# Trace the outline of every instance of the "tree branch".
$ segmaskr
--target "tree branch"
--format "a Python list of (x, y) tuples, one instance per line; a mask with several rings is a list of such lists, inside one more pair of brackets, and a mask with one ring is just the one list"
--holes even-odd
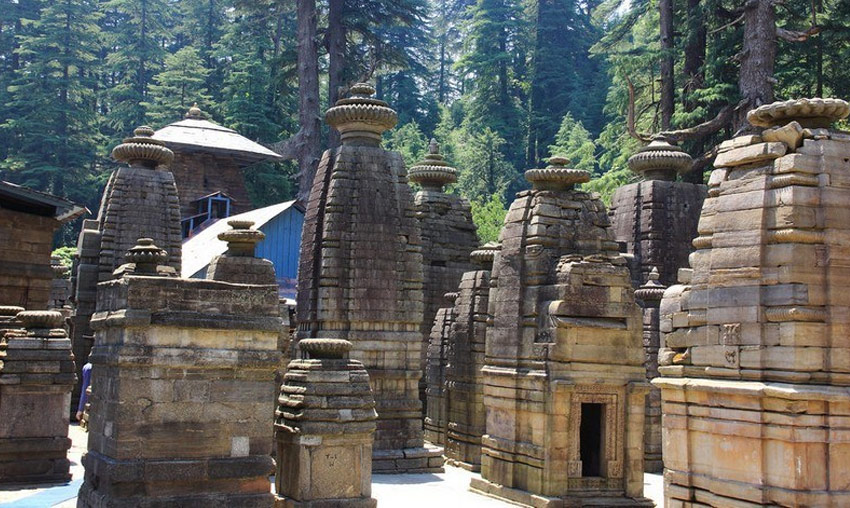
[(796, 43), (799, 42), (803, 42), (820, 33), (821, 28), (817, 26), (813, 26), (804, 32), (789, 30), (779, 27), (776, 29), (778, 37), (788, 42)]
[(716, 33), (724, 30), (743, 21), (745, 17), (745, 14), (741, 14), (739, 17), (727, 23), (720, 27), (710, 31), (707, 35), (713, 35)]
[(679, 141), (703, 138), (716, 132), (730, 124), (734, 113), (744, 107), (748, 106), (748, 101), (743, 100), (735, 106), (729, 105), (724, 106), (713, 119), (707, 121), (692, 127), (677, 130), (661, 132), (660, 134), (670, 140)]
[(629, 95), (627, 122), (627, 128), (630, 136), (641, 141), (648, 142), (650, 141), (650, 135), (637, 132), (635, 124), (635, 89), (630, 77), (626, 76), (625, 78), (627, 82)]

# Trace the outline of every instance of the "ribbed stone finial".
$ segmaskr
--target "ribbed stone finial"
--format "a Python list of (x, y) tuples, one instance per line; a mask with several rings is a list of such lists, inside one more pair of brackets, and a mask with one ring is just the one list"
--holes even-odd
[(671, 181), (675, 180), (677, 174), (684, 174), (692, 168), (692, 158), (684, 150), (670, 142), (667, 138), (662, 135), (654, 136), (651, 142), (629, 158), (628, 163), (630, 170), (642, 176), (647, 180), (662, 180)]
[(227, 255), (237, 257), (253, 257), (255, 254), (255, 248), (257, 244), (265, 238), (265, 234), (258, 230), (250, 228), (254, 223), (253, 221), (243, 220), (231, 220), (226, 223), (233, 228), (223, 232), (218, 235), (218, 239), (227, 242), (228, 246)]
[(764, 105), (748, 112), (747, 119), (751, 125), (764, 128), (783, 126), (792, 121), (796, 121), (804, 128), (829, 128), (833, 123), (850, 115), (850, 104), (844, 100), (832, 98), (805, 98), (794, 100), (782, 101)]
[(459, 293), (457, 292), (448, 292), (444, 294), (444, 299), (449, 303), (453, 305), (459, 296)]
[(112, 156), (115, 160), (127, 163), (131, 166), (139, 166), (155, 170), (158, 166), (170, 164), (174, 157), (174, 153), (166, 147), (163, 142), (152, 138), (154, 134), (154, 130), (147, 126), (140, 126), (134, 130), (134, 136), (124, 139), (123, 143), (115, 147), (112, 151)]
[(134, 274), (157, 274), (157, 267), (165, 263), (168, 256), (167, 251), (156, 246), (152, 238), (139, 238), (136, 245), (127, 251), (125, 255), (125, 262), (135, 264)]
[(647, 282), (643, 284), (640, 288), (635, 291), (635, 297), (641, 300), (648, 301), (660, 301), (667, 287), (659, 282), (660, 276), (657, 267), (653, 267), (647, 277)]
[(51, 269), (54, 275), (54, 278), (61, 279), (66, 278), (70, 273), (70, 268), (63, 264), (60, 257), (55, 255), (51, 257)]
[(569, 159), (559, 155), (548, 158), (548, 167), (540, 169), (532, 169), (525, 172), (525, 177), (532, 185), (534, 190), (568, 190), (573, 188), (576, 183), (587, 183), (590, 179), (590, 172), (585, 170), (573, 169), (567, 167), (570, 163)]
[(302, 339), (298, 344), (303, 354), (311, 359), (344, 359), (353, 346), (351, 342), (343, 339), (317, 338), (309, 338), (307, 339)]
[(0, 306), (0, 319), (5, 318), (9, 318), (17, 316), (21, 312), (25, 310), (23, 307), (15, 306)]
[(197, 101), (188, 111), (185, 115), (186, 120), (187, 119), (202, 120), (206, 118), (202, 110), (198, 106)]
[(487, 269), (491, 269), (495, 255), (501, 248), (500, 244), (496, 242), (489, 242), (479, 248), (471, 252), (470, 257), (472, 262)]
[(47, 330), (59, 328), (61, 327), (64, 319), (63, 315), (57, 311), (39, 310), (37, 311), (22, 311), (17, 314), (16, 319), (21, 322), (28, 331), (39, 330)]
[(439, 145), (436, 140), (432, 138), (428, 151), (423, 160), (416, 165), (412, 166), (408, 172), (408, 179), (413, 182), (418, 183), (427, 191), (442, 192), (445, 185), (457, 182), (457, 169), (450, 167), (439, 152)]
[(371, 85), (364, 83), (357, 83), (351, 87), (349, 97), (338, 100), (335, 105), (328, 110), (325, 117), (328, 124), (340, 132), (340, 138), (343, 144), (361, 144), (375, 146), (380, 144), (382, 134), (396, 125), (398, 117), (395, 111), (384, 101), (374, 98), (375, 90)]

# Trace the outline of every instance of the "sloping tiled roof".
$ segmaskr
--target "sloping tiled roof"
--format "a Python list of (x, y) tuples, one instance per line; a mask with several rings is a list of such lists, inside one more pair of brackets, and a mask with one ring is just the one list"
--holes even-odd
[(218, 234), (229, 229), (227, 222), (231, 220), (246, 220), (254, 222), (253, 228), (259, 229), (268, 222), (296, 204), (293, 200), (250, 211), (219, 220), (192, 236), (184, 240), (182, 247), (182, 260), (181, 277), (189, 278), (207, 266), (215, 256), (226, 252), (227, 244), (217, 238)]
[(85, 208), (63, 198), (5, 181), (0, 181), (0, 207), (37, 215), (52, 217), (63, 223), (72, 220), (89, 211)]
[(187, 118), (168, 125), (156, 131), (152, 138), (165, 142), (169, 146), (196, 148), (233, 155), (242, 160), (246, 165), (266, 160), (282, 160), (281, 156), (269, 149), (241, 135), (233, 130), (204, 119), (194, 118)]

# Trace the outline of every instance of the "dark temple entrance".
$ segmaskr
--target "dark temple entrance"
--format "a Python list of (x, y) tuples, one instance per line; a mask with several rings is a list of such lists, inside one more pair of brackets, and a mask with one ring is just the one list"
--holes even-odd
[(603, 416), (603, 404), (593, 403), (582, 403), (581, 408), (580, 431), (580, 459), (582, 462), (582, 477), (597, 477), (602, 476), (601, 468), (602, 454)]

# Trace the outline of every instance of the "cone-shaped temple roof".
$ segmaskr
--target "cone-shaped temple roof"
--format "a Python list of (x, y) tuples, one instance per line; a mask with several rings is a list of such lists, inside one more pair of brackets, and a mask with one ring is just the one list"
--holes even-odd
[(164, 142), (170, 147), (180, 150), (180, 148), (190, 149), (201, 149), (228, 155), (235, 157), (243, 165), (248, 165), (267, 160), (282, 160), (281, 156), (269, 149), (241, 135), (235, 131), (217, 124), (207, 119), (205, 115), (196, 104), (189, 110), (184, 119), (165, 126), (154, 133), (153, 138)]

